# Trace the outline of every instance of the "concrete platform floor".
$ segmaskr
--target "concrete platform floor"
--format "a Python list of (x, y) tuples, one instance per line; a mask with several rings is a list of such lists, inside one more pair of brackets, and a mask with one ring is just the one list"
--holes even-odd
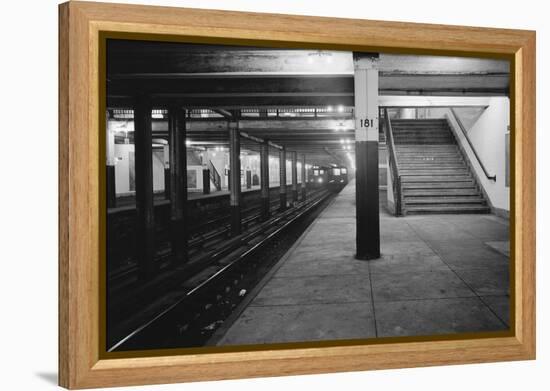
[(233, 345), (404, 336), (412, 336), (507, 330), (509, 322), (509, 229), (507, 221), (492, 215), (429, 215), (395, 218), (381, 207), (381, 258), (373, 261), (361, 261), (354, 259), (355, 239), (355, 187), (352, 181), (323, 212), (255, 290), (249, 293), (248, 304), (229, 327), (223, 329), (223, 336), (216, 337), (218, 345)]

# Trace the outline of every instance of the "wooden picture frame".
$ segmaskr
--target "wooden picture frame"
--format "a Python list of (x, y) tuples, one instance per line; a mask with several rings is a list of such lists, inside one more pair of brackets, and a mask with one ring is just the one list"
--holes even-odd
[[(79, 388), (166, 383), (191, 381), (303, 374), (531, 359), (535, 357), (535, 32), (531, 31), (282, 15), (82, 2), (70, 2), (59, 5), (59, 334), (59, 385), (72, 389)], [(101, 146), (105, 116), (101, 116), (99, 52), (99, 40), (104, 32), (127, 33), (152, 39), (213, 43), (404, 53), (449, 55), (504, 58), (511, 61), (510, 95), (511, 107), (511, 240), (511, 303), (515, 320), (511, 321), (512, 334), (498, 337), (439, 339), (435, 338), (382, 340), (368, 343), (322, 346), (314, 345), (289, 349), (233, 350), (172, 356), (120, 358), (104, 358), (100, 350), (100, 315), (99, 306), (101, 276), (99, 262), (104, 244), (101, 213), (105, 208)]]

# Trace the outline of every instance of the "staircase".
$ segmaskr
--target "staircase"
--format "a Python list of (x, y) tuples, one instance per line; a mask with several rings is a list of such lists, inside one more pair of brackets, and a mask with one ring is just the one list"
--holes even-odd
[(403, 200), (403, 214), (431, 214), (450, 213), (454, 214), (467, 213), (489, 213), (490, 209), (474, 178), (470, 172), (446, 120), (442, 119), (396, 119), (391, 121), (394, 142), (401, 180)]
[(208, 160), (207, 166), (209, 170), (210, 179), (211, 181), (214, 185), (217, 191), (221, 191), (222, 186), (221, 181), (221, 177), (211, 160)]

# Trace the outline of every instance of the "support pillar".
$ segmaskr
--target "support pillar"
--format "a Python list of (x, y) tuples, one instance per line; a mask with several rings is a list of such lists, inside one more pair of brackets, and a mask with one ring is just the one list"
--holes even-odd
[(356, 170), (356, 258), (366, 260), (380, 258), (379, 192), (378, 175), (378, 143), (379, 139), (378, 118), (378, 71), (377, 66), (378, 54), (362, 53), (353, 53), (354, 60), (355, 112), (355, 130), (356, 140), (355, 144)]
[(286, 151), (284, 147), (280, 151), (279, 155), (280, 163), (279, 161), (280, 175), (280, 185), (279, 189), (280, 197), (280, 211), (286, 210), (287, 204), (287, 197), (286, 174)]
[(210, 184), (210, 170), (208, 169), (203, 169), (202, 172), (203, 193), (204, 194), (210, 194), (210, 189), (211, 191)]
[(230, 147), (230, 196), (231, 226), (231, 231), (232, 235), (237, 235), (241, 233), (241, 215), (240, 211), (241, 187), (240, 149), (240, 144), (238, 122), (236, 121), (230, 121), (228, 124), (229, 129)]
[(164, 185), (165, 197), (166, 199), (170, 199), (171, 190), (170, 187), (171, 183), (169, 182), (171, 181), (170, 177), (171, 173), (170, 166), (170, 146), (168, 145), (164, 145), (163, 149), (164, 159)]
[(307, 194), (306, 185), (306, 155), (302, 155), (301, 178), (301, 200), (304, 201), (306, 200), (306, 192)]
[(115, 158), (115, 135), (110, 126), (109, 116), (107, 111), (106, 120), (106, 182), (107, 198), (106, 202), (107, 208), (112, 208), (116, 207), (116, 191), (115, 168), (116, 161)]
[(245, 175), (246, 189), (251, 189), (252, 187), (252, 173), (250, 170), (246, 170)]
[(291, 172), (292, 180), (292, 203), (295, 204), (298, 202), (298, 196), (297, 175), (297, 152), (293, 151), (291, 154), (292, 160)]
[(168, 111), (169, 143), (169, 160), (170, 174), (169, 181), (171, 213), (171, 235), (172, 253), (175, 259), (174, 264), (177, 266), (184, 264), (187, 260), (186, 208), (187, 200), (187, 174), (186, 127), (185, 110), (175, 107), (171, 107)]
[(264, 221), (268, 219), (270, 214), (269, 187), (269, 146), (267, 141), (264, 141), (260, 146), (260, 170), (261, 192), (261, 214)]
[(134, 131), (135, 153), (135, 164), (136, 214), (137, 218), (136, 241), (136, 252), (138, 263), (140, 279), (144, 280), (151, 279), (156, 269), (154, 258), (155, 254), (154, 231), (154, 211), (153, 188), (152, 143), (151, 113), (152, 107), (150, 100), (148, 96), (141, 95), (136, 98), (134, 110)]

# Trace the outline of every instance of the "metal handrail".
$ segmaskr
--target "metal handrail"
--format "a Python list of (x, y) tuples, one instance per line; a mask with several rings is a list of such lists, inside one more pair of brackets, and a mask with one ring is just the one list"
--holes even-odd
[(220, 191), (221, 189), (221, 177), (220, 175), (213, 164), (209, 159), (208, 161), (208, 166), (210, 173), (210, 177), (212, 180), (217, 190)]
[(401, 177), (399, 173), (399, 168), (396, 154), (391, 121), (388, 112), (387, 108), (384, 108), (384, 112), (385, 124), (384, 129), (386, 140), (386, 144), (388, 149), (390, 160), (389, 158), (390, 173), (392, 177), (392, 188), (394, 196), (395, 210), (395, 216), (402, 216), (402, 194)]
[(487, 179), (492, 180), (496, 182), (496, 175), (490, 175), (487, 170), (485, 166), (481, 160), (472, 142), (471, 141), (463, 124), (453, 107), (451, 107), (450, 110), (454, 117), (458, 125), (466, 139), (476, 158), (484, 173), (487, 178)]

